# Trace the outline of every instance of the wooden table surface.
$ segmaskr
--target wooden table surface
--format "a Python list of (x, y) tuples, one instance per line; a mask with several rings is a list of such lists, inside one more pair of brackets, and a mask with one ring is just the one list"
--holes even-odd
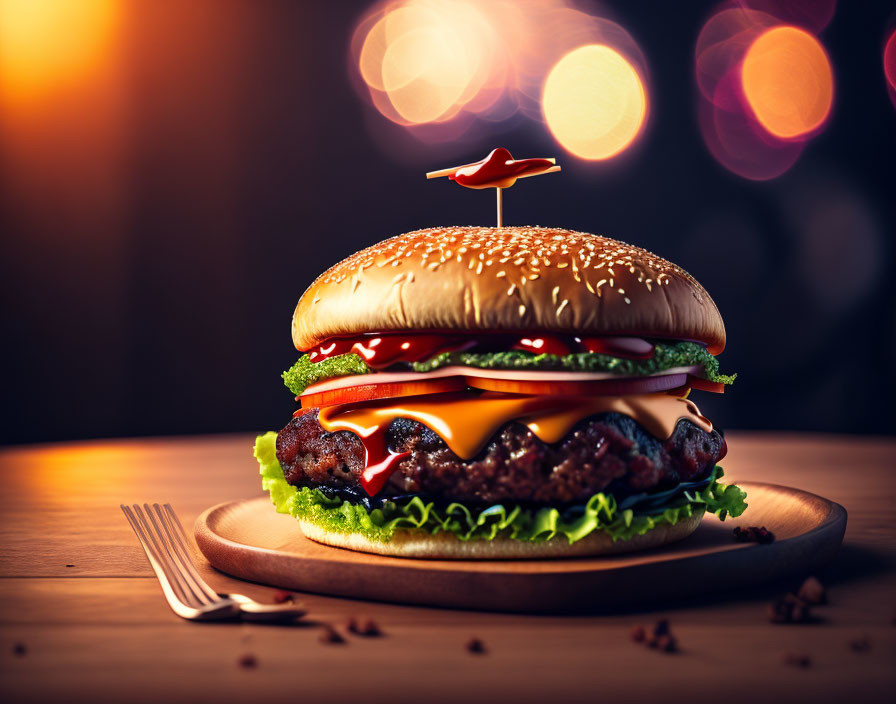
[[(417, 702), (638, 700), (797, 701), (893, 701), (896, 676), (896, 439), (731, 432), (725, 465), (729, 478), (768, 481), (803, 488), (843, 504), (850, 513), (845, 542), (836, 560), (818, 575), (828, 588), (830, 604), (815, 610), (821, 620), (812, 625), (774, 625), (766, 617), (767, 602), (795, 586), (778, 583), (760, 591), (722, 595), (708, 602), (667, 605), (662, 611), (552, 617), (467, 612), (367, 603), (315, 595), (301, 595), (309, 609), (308, 622), (294, 626), (188, 623), (171, 613), (144, 556), (118, 507), (120, 503), (170, 501), (188, 526), (203, 509), (220, 502), (258, 495), (260, 488), (249, 435), (91, 442), (4, 449), (0, 455), (2, 510), (0, 517), (0, 697), (5, 701), (292, 701)], [(632, 627), (667, 616), (682, 651), (666, 655), (631, 642)], [(381, 639), (349, 636), (341, 646), (319, 642), (323, 622), (342, 630), (351, 616), (374, 618), (385, 634)], [(272, 589), (236, 581), (202, 564), (207, 580), (220, 591), (237, 591), (270, 601)], [(787, 654), (806, 655), (812, 663), (805, 669), (783, 662)], [(473, 655), (464, 647), (473, 636), (482, 640), (488, 652)], [(257, 666), (239, 664), (249, 654)]]

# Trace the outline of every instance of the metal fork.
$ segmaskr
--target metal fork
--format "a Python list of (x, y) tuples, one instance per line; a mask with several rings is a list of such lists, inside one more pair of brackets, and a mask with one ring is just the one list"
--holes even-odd
[(162, 506), (145, 504), (141, 507), (135, 503), (131, 508), (122, 504), (121, 508), (138, 538), (159, 581), (168, 603), (177, 615), (190, 620), (216, 620), (239, 619), (261, 621), (284, 621), (296, 619), (307, 611), (299, 604), (263, 604), (241, 594), (218, 594), (200, 577), (193, 564), (187, 547), (187, 537), (179, 520), (169, 503)]

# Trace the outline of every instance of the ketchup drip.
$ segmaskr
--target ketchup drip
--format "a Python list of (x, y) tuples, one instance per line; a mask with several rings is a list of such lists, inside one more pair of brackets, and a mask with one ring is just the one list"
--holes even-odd
[(376, 427), (372, 433), (366, 436), (359, 436), (365, 450), (365, 468), (362, 473), (361, 485), (370, 496), (374, 496), (381, 491), (392, 474), (397, 468), (399, 462), (409, 456), (409, 452), (394, 453), (389, 451), (386, 442), (387, 423)]
[(315, 363), (331, 357), (349, 353), (356, 353), (373, 369), (383, 369), (399, 362), (413, 362), (424, 361), (443, 352), (452, 351), (487, 351), (520, 350), (538, 354), (550, 354), (563, 356), (577, 352), (595, 352), (633, 359), (651, 359), (654, 353), (654, 345), (644, 339), (633, 337), (580, 337), (556, 334), (543, 334), (535, 336), (495, 333), (487, 333), (474, 336), (443, 333), (390, 333), (386, 334), (368, 334), (350, 338), (331, 338), (308, 352), (310, 362)]

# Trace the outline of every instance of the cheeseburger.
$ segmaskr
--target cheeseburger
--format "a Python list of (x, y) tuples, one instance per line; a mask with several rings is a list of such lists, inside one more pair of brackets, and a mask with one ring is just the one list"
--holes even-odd
[(684, 538), (695, 530), (705, 512), (737, 516), (746, 508), (744, 492), (719, 482), (726, 441), (689, 398), (691, 390), (721, 392), (735, 377), (720, 374), (716, 356), (725, 348), (725, 329), (717, 307), (702, 286), (683, 269), (640, 248), (601, 236), (542, 227), (456, 227), (427, 229), (396, 236), (354, 254), (322, 274), (299, 299), (292, 322), (292, 340), (302, 356), (282, 377), (300, 406), (284, 429), (259, 436), (254, 451), (276, 510), (295, 516), (307, 538), (333, 546), (394, 556), (467, 559), (532, 558), (606, 554), (654, 547)]

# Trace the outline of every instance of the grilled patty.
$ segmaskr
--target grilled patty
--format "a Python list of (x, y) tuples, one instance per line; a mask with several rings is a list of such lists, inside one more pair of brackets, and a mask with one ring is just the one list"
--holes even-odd
[[(706, 477), (726, 452), (725, 440), (715, 429), (710, 434), (688, 421), (680, 419), (671, 438), (659, 441), (629, 416), (608, 412), (581, 421), (560, 443), (546, 444), (521, 423), (509, 423), (499, 430), (477, 456), (468, 460), (460, 459), (435, 432), (419, 422), (406, 419), (393, 420), (387, 431), (387, 446), (391, 452), (409, 452), (378, 495), (378, 499), (417, 494), (441, 501), (457, 501), (469, 504), (511, 502), (559, 505), (585, 501), (600, 490), (620, 498), (634, 493), (659, 491)], [(291, 420), (277, 436), (277, 455), (287, 480), (292, 486), (326, 487), (348, 496), (367, 497), (359, 483), (365, 462), (365, 450), (358, 436), (348, 431), (326, 432), (318, 422), (318, 409), (313, 409)]]

